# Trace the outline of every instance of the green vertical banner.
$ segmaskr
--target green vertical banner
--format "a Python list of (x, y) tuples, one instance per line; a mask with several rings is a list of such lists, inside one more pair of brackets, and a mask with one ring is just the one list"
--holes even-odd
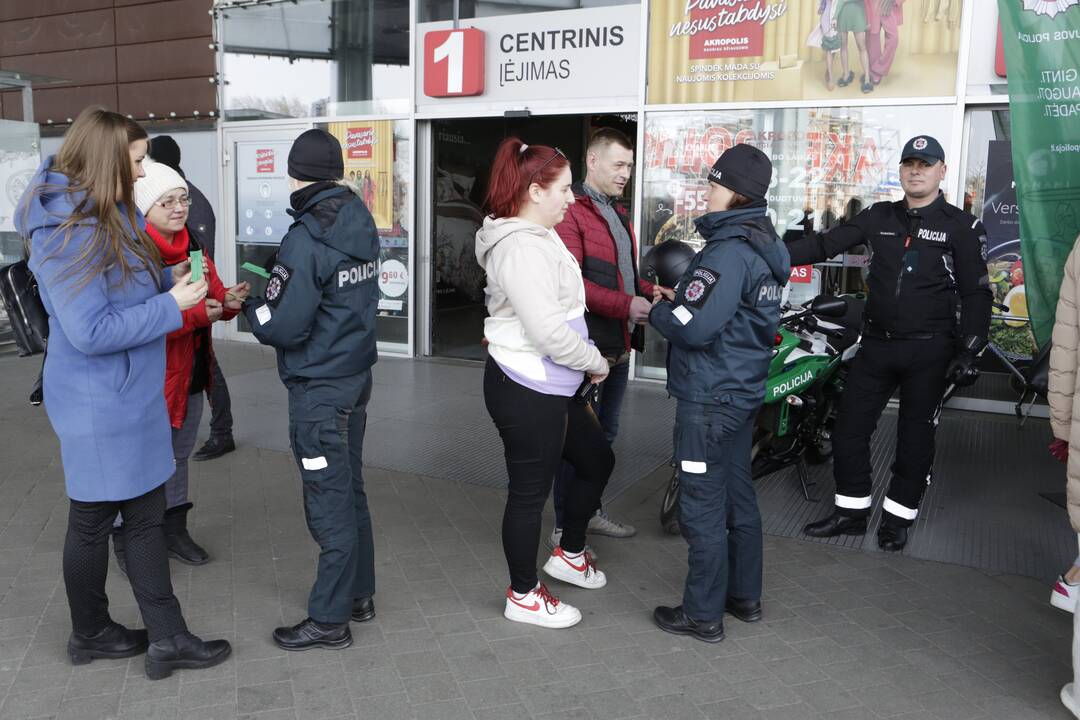
[(1013, 164), (1020, 215), (1020, 231), (1026, 299), (1036, 341), (1042, 346), (1050, 340), (1065, 261), (1080, 231), (1080, 0), (998, 0), (1009, 88)]

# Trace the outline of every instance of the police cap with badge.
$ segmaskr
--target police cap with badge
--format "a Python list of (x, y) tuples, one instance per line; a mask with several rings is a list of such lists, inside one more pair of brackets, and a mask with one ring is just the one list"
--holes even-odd
[(905, 145), (901, 155), (901, 162), (912, 158), (922, 160), (931, 165), (945, 161), (945, 153), (940, 143), (933, 137), (926, 135), (922, 135), (911, 138)]

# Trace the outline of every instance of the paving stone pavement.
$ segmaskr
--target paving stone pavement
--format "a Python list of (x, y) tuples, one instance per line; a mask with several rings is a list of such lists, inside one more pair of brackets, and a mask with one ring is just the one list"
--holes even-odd
[[(584, 621), (572, 630), (552, 631), (511, 623), (501, 617), (506, 578), (499, 534), (503, 491), (375, 468), (365, 476), (376, 528), (378, 617), (368, 624), (353, 624), (354, 645), (346, 650), (284, 653), (269, 641), (272, 627), (302, 619), (316, 552), (305, 527), (297, 472), (288, 454), (247, 444), (220, 460), (192, 464), (193, 534), (214, 557), (206, 567), (172, 566), (174, 584), (192, 631), (207, 637), (226, 637), (234, 643), (234, 657), (213, 671), (182, 671), (164, 681), (148, 682), (140, 658), (70, 667), (63, 648), (71, 626), (59, 567), (67, 510), (56, 443), (42, 412), (22, 407), (21, 388), (4, 385), (4, 437), (0, 471), (0, 720), (26, 718), (175, 720), (454, 719), (614, 720), (619, 718), (800, 720), (877, 718), (978, 720), (1070, 717), (1056, 699), (1060, 686), (1069, 679), (1071, 618), (1048, 606), (1045, 581), (783, 538), (766, 538), (765, 620), (751, 625), (728, 619), (726, 640), (717, 646), (665, 634), (650, 623), (654, 605), (677, 602), (685, 569), (685, 543), (661, 534), (654, 519), (667, 468), (653, 472), (608, 508), (641, 528), (633, 539), (591, 539), (610, 580), (606, 588), (592, 592), (551, 582), (561, 598), (583, 609)], [(108, 589), (114, 618), (134, 626), (139, 618), (129, 586), (111, 565)]]

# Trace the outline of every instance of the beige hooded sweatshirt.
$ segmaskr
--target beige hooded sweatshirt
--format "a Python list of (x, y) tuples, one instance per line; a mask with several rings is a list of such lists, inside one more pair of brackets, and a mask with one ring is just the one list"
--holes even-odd
[(487, 274), (486, 303), (489, 314), (484, 327), (490, 355), (506, 371), (527, 387), (550, 394), (570, 396), (582, 381), (583, 373), (606, 373), (608, 365), (597, 348), (588, 342), (585, 321), (585, 293), (580, 270), (576, 260), (554, 231), (518, 218), (489, 219), (476, 234), (476, 258)]

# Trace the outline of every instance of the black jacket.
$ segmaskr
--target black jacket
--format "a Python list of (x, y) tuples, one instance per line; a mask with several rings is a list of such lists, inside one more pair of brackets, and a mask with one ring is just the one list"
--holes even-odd
[(279, 374), (284, 381), (313, 378), (334, 378), (350, 376), (368, 370), (377, 360), (375, 320), (378, 300), (379, 237), (372, 218), (362, 201), (344, 186), (322, 190), (309, 199), (299, 211), (289, 211), (296, 219), (283, 240), (266, 287), (266, 297), (250, 299), (244, 303), (244, 312), (258, 341), (277, 348)]
[(868, 329), (900, 335), (956, 332), (958, 303), (960, 307), (959, 335), (987, 338), (992, 304), (986, 261), (986, 232), (981, 222), (969, 214), (945, 202), (943, 194), (927, 207), (908, 210), (904, 201), (875, 203), (852, 219), (823, 234), (814, 234), (788, 244), (793, 266), (823, 261), (864, 242), (870, 247), (869, 294), (866, 310)]
[(766, 380), (780, 314), (782, 290), (791, 275), (787, 252), (763, 207), (711, 213), (696, 220), (697, 230), (706, 240), (706, 246), (695, 256), (675, 289), (675, 301), (655, 304), (648, 321), (669, 341), (667, 389), (677, 399), (708, 404), (729, 404), (746, 409), (754, 409), (764, 400)]
[(207, 198), (198, 188), (188, 181), (189, 196), (192, 202), (189, 211), (187, 226), (190, 234), (206, 252), (211, 259), (215, 259), (215, 242), (216, 222), (214, 212)]

